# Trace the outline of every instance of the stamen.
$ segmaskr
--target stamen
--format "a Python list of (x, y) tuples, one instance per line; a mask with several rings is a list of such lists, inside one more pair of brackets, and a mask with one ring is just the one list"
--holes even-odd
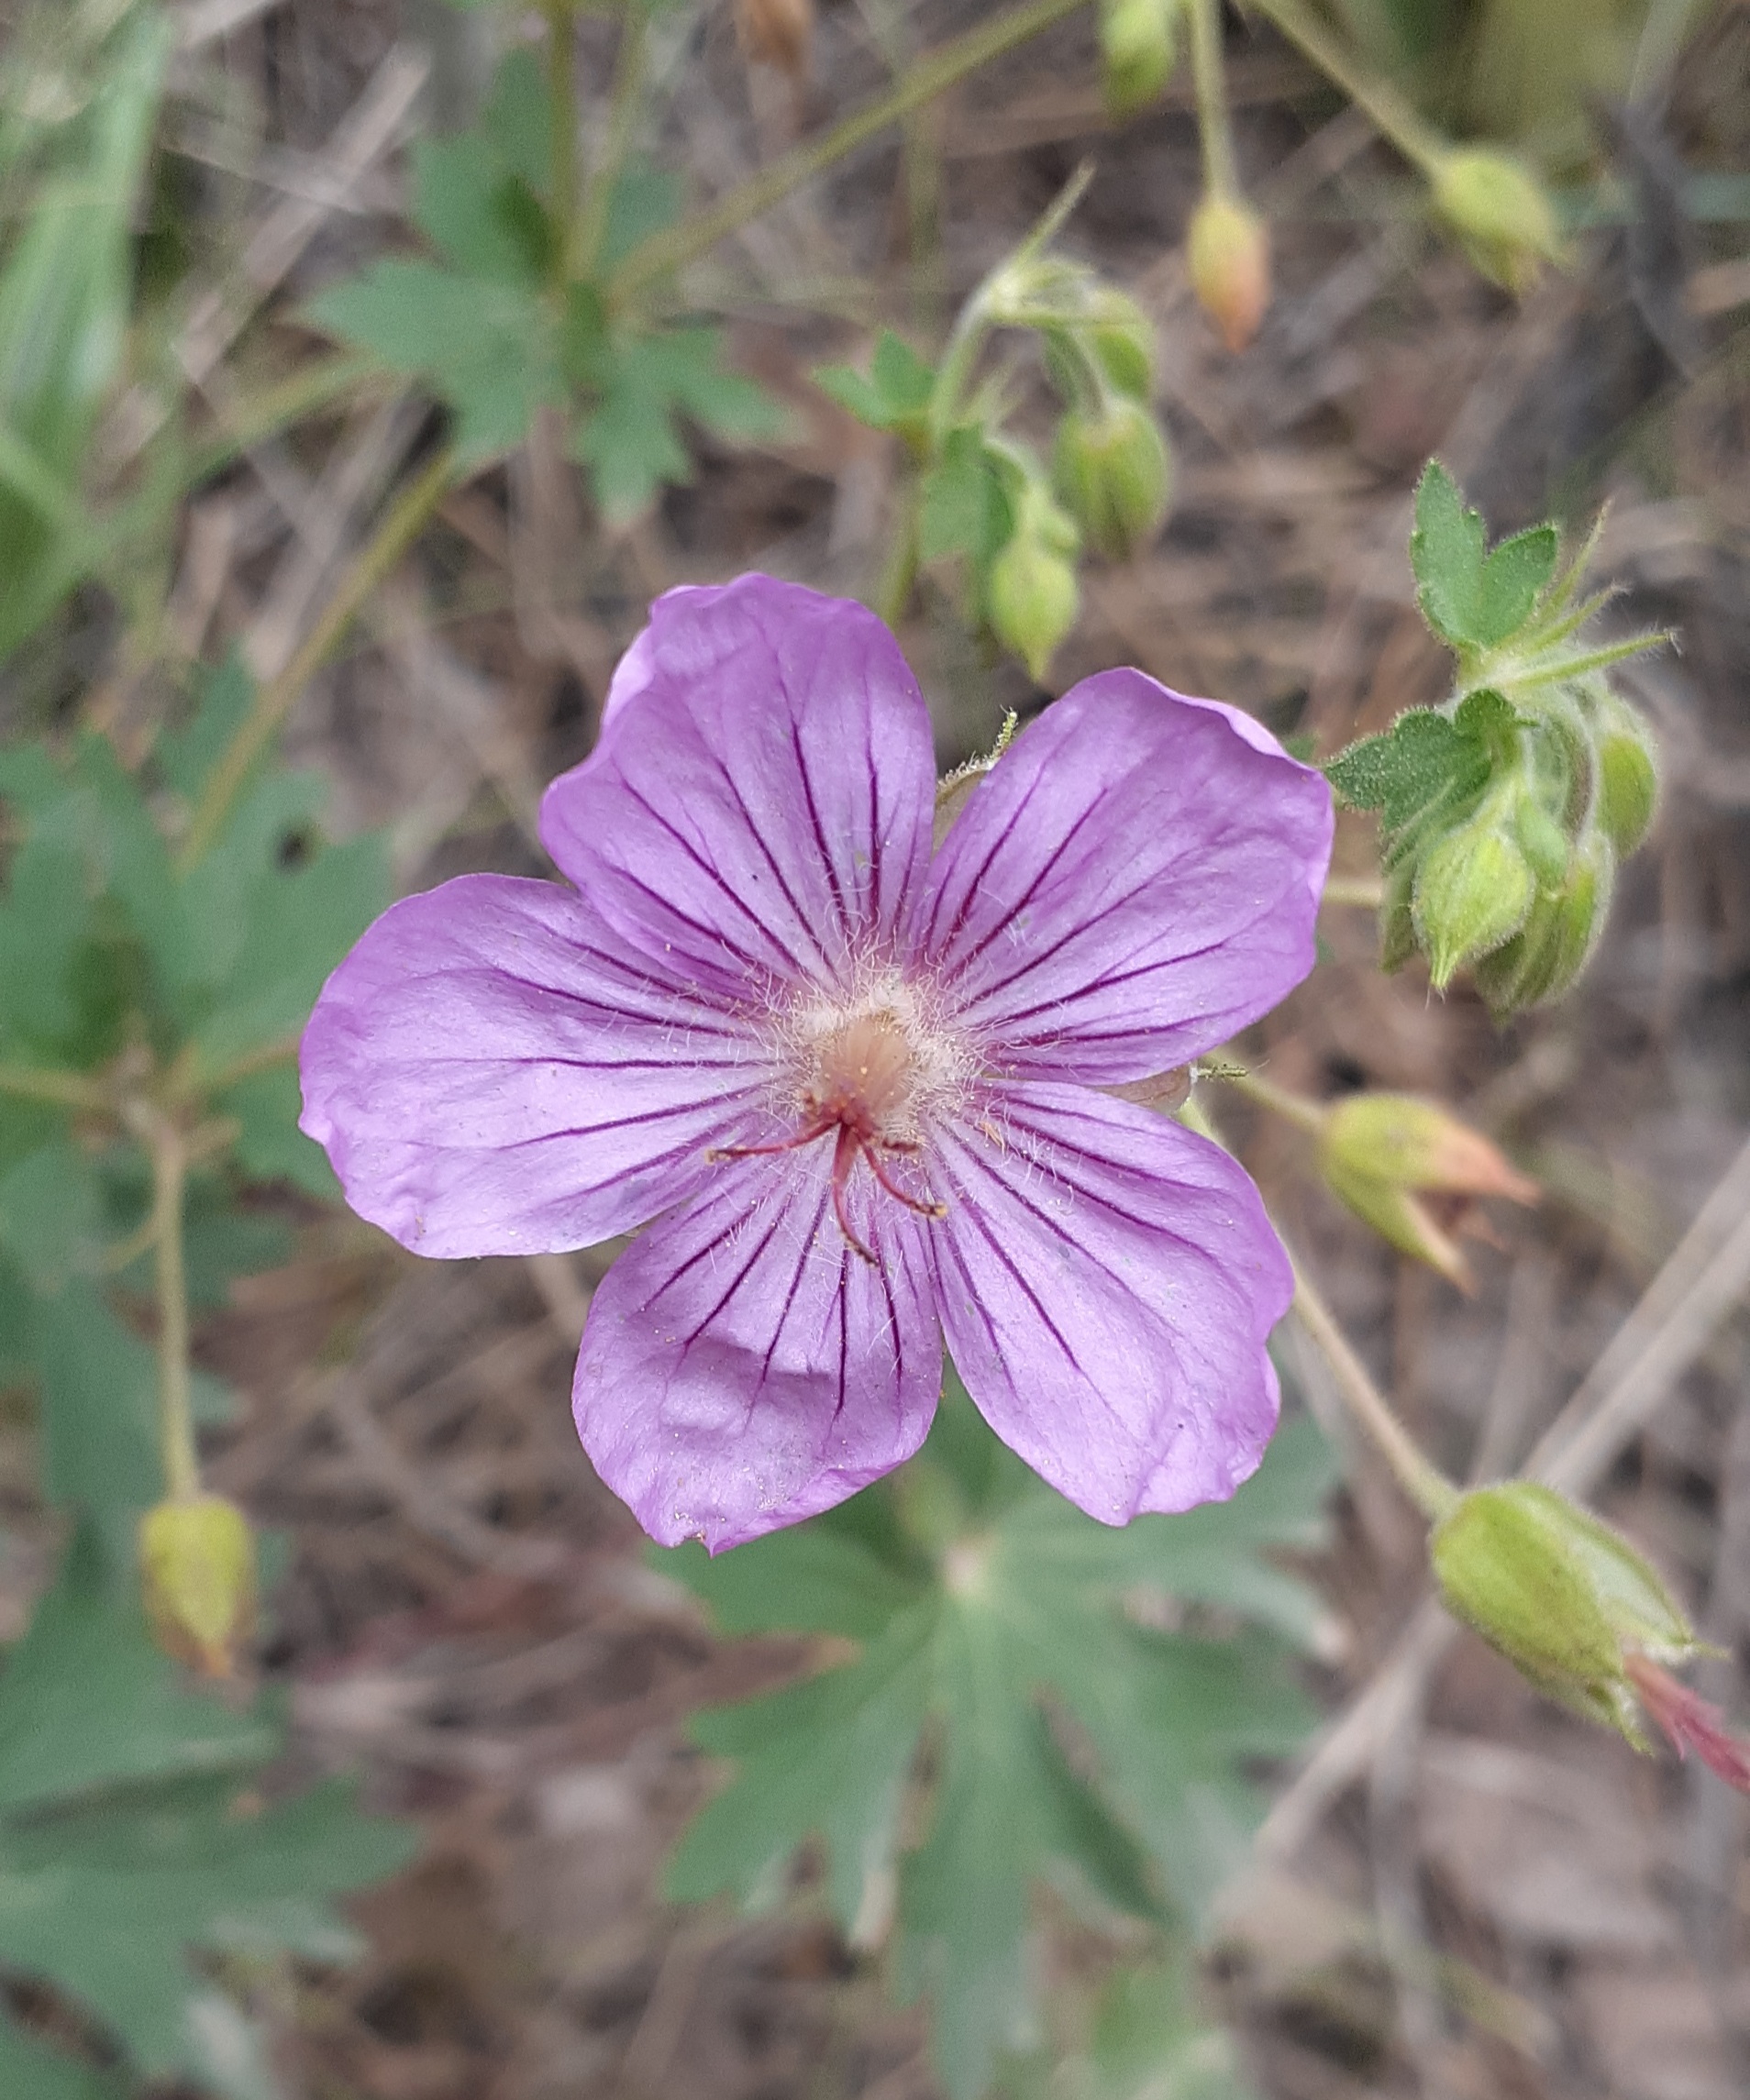
[(835, 1214), (843, 1236), (852, 1249), (872, 1266), (878, 1266), (876, 1254), (856, 1235), (849, 1221), (847, 1205), (847, 1196), (849, 1174), (858, 1151), (863, 1148), (856, 1133), (848, 1124), (840, 1124), (836, 1144), (832, 1173), (832, 1188)]
[[(916, 1199), (901, 1188), (888, 1176), (874, 1148), (865, 1146), (864, 1155), (877, 1182), (887, 1192), (916, 1213), (928, 1219), (937, 1220), (947, 1216), (947, 1206), (938, 1200)], [(914, 1153), (916, 1146), (906, 1146), (904, 1150)], [(888, 1147), (899, 1151), (900, 1147)]]

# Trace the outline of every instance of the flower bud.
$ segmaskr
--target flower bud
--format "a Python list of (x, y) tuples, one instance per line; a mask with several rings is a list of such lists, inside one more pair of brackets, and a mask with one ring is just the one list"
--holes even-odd
[(1192, 217), (1188, 238), (1188, 260), (1191, 282), (1202, 306), (1215, 322), (1229, 350), (1243, 349), (1256, 335), (1270, 297), (1269, 237), (1265, 221), (1238, 197), (1212, 193), (1204, 196)]
[(1156, 330), (1136, 301), (1112, 286), (1100, 285), (1080, 324), (1084, 339), (1113, 389), (1146, 404), (1153, 400), (1156, 378)]
[(1098, 22), (1106, 105), (1113, 119), (1131, 116), (1157, 100), (1174, 68), (1177, 0), (1102, 0)]
[(1080, 542), (1074, 523), (1052, 500), (1043, 482), (1029, 477), (1018, 494), (1015, 531), (991, 562), (986, 580), (986, 610), (990, 626), (1000, 641), (1021, 656), (1036, 681), (1042, 680), (1055, 649), (1074, 625), (1080, 605), (1074, 556)]
[(1467, 1293), (1474, 1287), (1468, 1264), (1451, 1232), (1419, 1198), (1423, 1194), (1457, 1199), (1461, 1212), (1470, 1199), (1496, 1196), (1533, 1205), (1541, 1194), (1536, 1184), (1515, 1171), (1493, 1144), (1433, 1101), (1391, 1093), (1363, 1093), (1348, 1097), (1330, 1111), (1321, 1140), (1320, 1166), (1326, 1183), (1344, 1203), (1399, 1250), (1430, 1265)]
[(738, 39), (747, 61), (770, 64), (800, 80), (806, 74), (814, 21), (814, 0), (736, 0), (735, 17)]
[(1094, 414), (1071, 409), (1059, 425), (1054, 460), (1056, 488), (1095, 550), (1117, 558), (1127, 555), (1160, 525), (1168, 506), (1171, 462), (1165, 437), (1154, 414), (1128, 396), (1117, 396)]
[(234, 1672), (237, 1652), (253, 1626), (256, 1594), (254, 1540), (247, 1520), (235, 1505), (220, 1497), (205, 1495), (191, 1498), (166, 1500), (147, 1512), (141, 1521), (139, 1538), (144, 1601), (161, 1645), (172, 1656), (215, 1676), (229, 1676)]
[(1620, 1535), (1552, 1489), (1525, 1480), (1468, 1491), (1430, 1534), (1430, 1559), (1445, 1604), (1540, 1689), (1575, 1710), (1617, 1730), (1638, 1747), (1644, 1747), (1630, 1657), (1678, 1663), (1698, 1652), (1700, 1647), (1684, 1614), (1653, 1569)]
[(1599, 737), (1596, 747), (1598, 776), (1597, 820), (1619, 858), (1634, 851), (1649, 829), (1657, 801), (1658, 776), (1650, 741), (1637, 719), (1625, 706), (1617, 710)]
[(1414, 883), (1412, 912), (1435, 989), (1444, 990), (1460, 967), (1500, 947), (1523, 926), (1534, 901), (1536, 888), (1531, 867), (1516, 841), (1488, 810), (1436, 843), (1419, 864)]
[(1557, 890), (1536, 897), (1518, 934), (1476, 964), (1477, 985), (1498, 1019), (1561, 996), (1579, 976), (1605, 923), (1613, 883), (1614, 856), (1601, 834), (1592, 833), (1582, 838), (1572, 853), (1567, 879)]
[(1540, 888), (1554, 890), (1565, 883), (1568, 871), (1570, 846), (1568, 837), (1560, 822), (1530, 790), (1521, 795), (1514, 811), (1514, 834)]
[(1563, 246), (1551, 202), (1535, 178), (1515, 160), (1490, 149), (1462, 149), (1446, 154), (1434, 178), (1433, 204), (1435, 212), (1457, 236), (1476, 268), (1490, 280), (1519, 295), (1531, 287), (1546, 261), (1558, 260)]

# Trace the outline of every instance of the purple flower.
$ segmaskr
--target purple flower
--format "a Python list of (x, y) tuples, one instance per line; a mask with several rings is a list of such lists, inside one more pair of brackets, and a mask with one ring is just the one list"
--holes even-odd
[(1082, 1509), (1107, 1523), (1225, 1497), (1257, 1466), (1279, 1399), (1264, 1342), (1291, 1294), (1288, 1266), (1249, 1178), (1220, 1147), (1111, 1091), (1185, 1064), (1272, 1008), (1308, 970), (1333, 822), (1326, 785), (1245, 715), (1120, 669), (1087, 680), (1049, 708), (982, 780), (933, 857), (934, 760), (926, 706), (889, 632), (858, 605), (758, 576), (665, 595), (615, 673), (595, 752), (547, 790), (541, 835), (573, 889), (482, 874), (395, 904), (329, 979), (303, 1041), (304, 1129), (327, 1147), (354, 1208), (414, 1251), (444, 1257), (570, 1250), (645, 1226), (595, 1293), (574, 1376), (575, 1420), (596, 1469), (658, 1540), (728, 1546), (827, 1509), (905, 1460), (922, 1443), (940, 1393), (944, 1334), (968, 1390), (997, 1434)]

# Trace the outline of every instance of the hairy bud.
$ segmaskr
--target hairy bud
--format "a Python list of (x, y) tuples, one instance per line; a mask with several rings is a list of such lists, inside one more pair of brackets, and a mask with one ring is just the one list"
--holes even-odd
[(1599, 735), (1596, 746), (1598, 776), (1597, 820), (1618, 857), (1625, 857), (1636, 849), (1650, 827), (1657, 803), (1658, 776), (1651, 742), (1638, 718), (1626, 706), (1618, 706)]
[(1109, 112), (1116, 119), (1127, 118), (1154, 103), (1164, 90), (1175, 63), (1175, 27), (1179, 0), (1102, 0), (1098, 21), (1105, 99)]
[(1117, 396), (1096, 414), (1072, 410), (1063, 417), (1058, 434), (1054, 463), (1057, 490), (1091, 546), (1102, 553), (1120, 558), (1149, 536), (1161, 524), (1168, 507), (1171, 462), (1165, 436), (1151, 412), (1127, 396)]
[(1243, 349), (1256, 335), (1271, 296), (1268, 228), (1259, 215), (1239, 198), (1212, 193), (1204, 196), (1192, 217), (1188, 238), (1188, 261), (1191, 284), (1201, 304), (1214, 321), (1229, 350)]
[(233, 1674), (238, 1649), (253, 1626), (256, 1594), (254, 1540), (246, 1518), (235, 1505), (220, 1497), (205, 1495), (192, 1498), (166, 1500), (149, 1510), (141, 1520), (139, 1541), (144, 1601), (161, 1646), (172, 1655), (216, 1677)]
[(1156, 332), (1143, 309), (1133, 298), (1111, 286), (1100, 285), (1080, 325), (1084, 340), (1113, 387), (1121, 393), (1146, 403), (1153, 401), (1156, 380)]
[(1524, 923), (1537, 892), (1533, 871), (1520, 845), (1489, 809), (1434, 845), (1417, 867), (1412, 907), (1417, 934), (1428, 959), (1434, 986), (1443, 991), (1461, 967), (1502, 946)]
[(1624, 1655), (1633, 1651), (1663, 1662), (1683, 1661), (1700, 1649), (1692, 1629), (1657, 1575), (1624, 1539), (1552, 1489), (1525, 1480), (1468, 1491), (1430, 1535), (1430, 1558), (1445, 1605), (1548, 1696), (1645, 1745)]
[(1029, 476), (1018, 495), (1015, 530), (991, 563), (986, 580), (986, 607), (990, 626), (1000, 641), (1021, 656), (1035, 680), (1042, 680), (1056, 648), (1074, 625), (1080, 604), (1074, 558), (1080, 543), (1074, 522), (1055, 503), (1042, 481)]
[(793, 79), (802, 79), (807, 70), (814, 22), (814, 0), (736, 0), (735, 16), (737, 36), (744, 55), (749, 61), (770, 64), (789, 73)]
[(1549, 198), (1534, 176), (1517, 160), (1490, 149), (1459, 149), (1445, 155), (1434, 178), (1433, 204), (1437, 216), (1456, 233), (1477, 269), (1493, 282), (1519, 295), (1534, 283), (1546, 262), (1558, 260), (1562, 251), (1560, 233)]
[(1605, 837), (1596, 833), (1584, 836), (1572, 852), (1566, 879), (1556, 891), (1537, 895), (1518, 934), (1476, 963), (1477, 985), (1498, 1019), (1558, 997), (1577, 981), (1604, 926), (1613, 887), (1614, 857)]
[(1346, 1098), (1331, 1110), (1320, 1141), (1320, 1169), (1328, 1186), (1347, 1207), (1399, 1250), (1432, 1266), (1466, 1292), (1474, 1288), (1469, 1267), (1449, 1228), (1423, 1198), (1462, 1209), (1470, 1199), (1492, 1196), (1534, 1205), (1541, 1194), (1536, 1184), (1516, 1171), (1490, 1142), (1431, 1100), (1391, 1093), (1363, 1093)]

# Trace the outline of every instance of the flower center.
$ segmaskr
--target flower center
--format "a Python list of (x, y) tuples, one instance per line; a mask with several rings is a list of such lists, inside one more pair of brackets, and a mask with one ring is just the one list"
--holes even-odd
[(796, 1111), (800, 1124), (793, 1136), (770, 1144), (722, 1148), (709, 1155), (715, 1159), (777, 1154), (805, 1146), (828, 1136), (833, 1139), (831, 1182), (835, 1217), (847, 1244), (871, 1265), (877, 1258), (852, 1228), (847, 1205), (851, 1175), (860, 1158), (881, 1190), (911, 1210), (932, 1220), (947, 1215), (943, 1203), (914, 1196), (896, 1183), (887, 1163), (892, 1157), (915, 1155), (922, 1135), (920, 1107), (942, 1078), (943, 1045), (933, 1044), (913, 1021), (908, 1000), (898, 987), (892, 1003), (869, 999), (853, 1009), (806, 1012), (795, 1018)]

